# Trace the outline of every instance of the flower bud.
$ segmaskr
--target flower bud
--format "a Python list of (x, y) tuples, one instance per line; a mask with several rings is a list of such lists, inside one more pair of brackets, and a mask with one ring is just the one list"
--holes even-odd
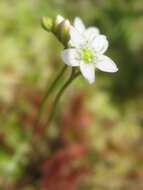
[(56, 18), (55, 25), (56, 25), (60, 24), (63, 20), (64, 22), (64, 17), (63, 17), (60, 15), (59, 14)]
[(60, 15), (59, 15), (54, 19), (56, 20), (53, 20), (48, 17), (43, 17), (42, 21), (42, 25), (45, 30), (49, 32), (51, 32), (59, 39), (61, 43), (63, 43), (65, 47), (67, 46), (69, 39), (70, 35), (69, 34), (70, 25), (71, 27), (69, 20), (66, 19)]
[(67, 46), (67, 44), (69, 40), (70, 34), (69, 36), (70, 25), (71, 27), (69, 20), (66, 19), (64, 20), (60, 23), (58, 30), (59, 29), (60, 36), (60, 40), (64, 43), (63, 44)]
[(60, 15), (58, 15), (54, 21), (54, 22), (53, 26), (54, 24), (53, 29), (53, 31), (56, 35), (58, 33), (58, 29), (60, 24), (65, 20), (64, 17), (63, 17)]
[(48, 17), (43, 17), (42, 20), (41, 25), (42, 23), (42, 26), (45, 30), (49, 32), (53, 30), (53, 24), (54, 24), (52, 19)]

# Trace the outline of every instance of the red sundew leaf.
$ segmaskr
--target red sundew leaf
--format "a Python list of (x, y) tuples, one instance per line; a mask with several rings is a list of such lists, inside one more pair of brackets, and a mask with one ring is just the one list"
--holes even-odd
[(62, 125), (68, 127), (66, 126), (75, 127), (89, 127), (91, 123), (92, 117), (92, 115), (87, 109), (84, 105), (85, 99), (86, 99), (85, 94), (84, 94), (80, 92), (80, 93), (75, 95), (72, 100), (69, 106), (69, 110), (66, 110), (66, 112), (63, 116)]
[[(84, 177), (88, 175), (88, 171), (85, 169), (81, 167), (77, 168), (70, 168), (70, 170), (68, 170), (68, 172), (64, 174), (63, 172), (62, 172), (58, 174), (57, 173), (46, 176), (45, 175), (42, 179), (42, 183), (45, 188), (53, 190), (59, 189), (58, 190), (62, 189), (60, 190), (63, 190), (69, 189), (73, 190), (77, 188), (77, 187), (80, 183), (80, 182), (83, 178)], [(62, 169), (63, 171), (63, 168)]]
[(54, 176), (46, 178), (47, 177), (43, 178), (43, 179), (42, 183), (45, 188), (47, 189), (54, 190), (58, 189), (59, 190), (76, 190), (77, 188), (80, 184), (83, 178), (88, 175), (88, 172), (87, 171), (82, 169), (83, 168), (81, 168), (77, 169), (71, 170), (68, 176)]
[(71, 101), (71, 102), (66, 110), (61, 117), (60, 128), (61, 128), (60, 133), (61, 140), (65, 145), (68, 144), (72, 143), (72, 141), (73, 139), (80, 143), (84, 143), (84, 145), (87, 141), (87, 135), (86, 133), (87, 127), (91, 126), (92, 120), (93, 120), (93, 116), (87, 109), (84, 104), (86, 97), (83, 93), (80, 92), (76, 94)]
[(108, 118), (106, 118), (102, 120), (102, 126), (104, 126), (104, 128), (108, 130), (113, 128), (115, 126), (115, 122)]
[(136, 179), (140, 179), (143, 180), (143, 169), (139, 170), (135, 170), (134, 172), (134, 170), (130, 172), (127, 176), (127, 178), (132, 180)]
[(82, 159), (84, 155), (86, 155), (88, 151), (87, 150), (83, 145), (76, 144), (69, 147), (67, 147), (61, 150), (58, 150), (50, 159), (45, 161), (42, 166), (41, 170), (43, 175), (42, 174), (41, 182), (46, 189), (54, 190), (58, 189), (59, 190), (67, 190), (65, 189), (71, 190), (75, 190), (78, 185), (81, 179), (88, 174), (86, 167), (81, 164), (75, 165), (74, 166), (74, 161), (80, 161), (80, 159)]
[(138, 171), (137, 170), (137, 174), (139, 178), (143, 180), (143, 169)]
[[(81, 158), (82, 156), (87, 154), (88, 151), (87, 148), (81, 145), (76, 145), (78, 144), (74, 145), (73, 145), (70, 147), (64, 148), (66, 149), (59, 150), (51, 157), (52, 158), (44, 162), (42, 168), (42, 172), (43, 172), (47, 174), (51, 171), (52, 172), (54, 167), (55, 169), (56, 167), (56, 170), (60, 169), (60, 167), (65, 167), (61, 164), (65, 165), (65, 163), (69, 163), (75, 159)], [(47, 169), (48, 167), (48, 171)]]

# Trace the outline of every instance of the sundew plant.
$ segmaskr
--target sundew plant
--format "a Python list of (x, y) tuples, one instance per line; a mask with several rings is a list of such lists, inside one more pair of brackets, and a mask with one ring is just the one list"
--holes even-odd
[(13, 0), (0, 0), (0, 7), (0, 129), (0, 190), (124, 190), (143, 190), (143, 65), (143, 4), (142, 0), (70, 0), (27, 0), (23, 1)]
[(54, 34), (64, 46), (64, 50), (61, 53), (61, 57), (64, 63), (63, 69), (60, 72), (51, 85), (46, 95), (44, 96), (37, 120), (36, 122), (39, 122), (40, 117), (44, 103), (54, 88), (55, 88), (56, 84), (65, 71), (67, 67), (71, 67), (71, 74), (68, 79), (65, 83), (61, 88), (56, 96), (52, 109), (50, 112), (47, 124), (48, 125), (51, 121), (57, 108), (57, 104), (66, 88), (68, 87), (73, 80), (80, 76), (82, 76), (91, 84), (95, 83), (96, 79), (95, 74), (96, 69), (106, 72), (113, 73), (119, 71), (116, 65), (112, 59), (105, 55), (105, 53), (108, 49), (109, 43), (106, 36), (102, 34), (98, 28), (93, 26), (86, 28), (82, 20), (78, 17), (75, 18), (72, 25), (69, 20), (64, 18), (60, 14), (54, 19), (47, 17), (42, 18), (42, 25), (45, 30)]

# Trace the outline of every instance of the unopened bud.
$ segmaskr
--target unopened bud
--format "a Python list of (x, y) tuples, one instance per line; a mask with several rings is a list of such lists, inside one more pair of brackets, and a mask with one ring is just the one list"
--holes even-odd
[(59, 14), (56, 18), (55, 25), (56, 25), (60, 24), (63, 20), (64, 22), (64, 17), (63, 17), (60, 15)]
[(43, 17), (42, 20), (42, 22), (41, 23), (43, 28), (49, 32), (53, 30), (53, 20), (51, 18), (47, 17)]
[(57, 34), (58, 32), (59, 34), (59, 30), (61, 23), (66, 19), (60, 15), (58, 15), (55, 20), (54, 23), (53, 32)]
[(55, 35), (64, 45), (66, 47), (68, 43), (70, 37), (69, 32), (71, 24), (70, 24), (69, 20), (65, 19), (60, 15), (58, 15), (55, 19), (55, 20), (52, 19), (48, 17), (43, 17), (42, 21), (42, 25), (43, 27), (46, 31), (54, 33)]
[(70, 26), (71, 26), (69, 20), (66, 19), (60, 23), (59, 28), (60, 36), (61, 40), (64, 44), (68, 44), (67, 43), (69, 40), (69, 36), (70, 38), (69, 34)]

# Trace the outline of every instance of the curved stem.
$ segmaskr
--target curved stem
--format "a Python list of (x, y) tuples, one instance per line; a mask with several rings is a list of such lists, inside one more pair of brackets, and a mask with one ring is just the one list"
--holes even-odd
[(52, 109), (47, 122), (47, 125), (49, 125), (53, 118), (53, 116), (54, 116), (56, 111), (57, 105), (62, 95), (66, 89), (71, 83), (73, 80), (77, 78), (78, 75), (79, 77), (79, 72), (75, 73), (75, 71), (73, 68), (71, 75), (64, 85), (63, 86), (58, 93), (55, 98), (55, 101), (54, 101)]
[(67, 67), (66, 65), (65, 65), (58, 74), (55, 79), (49, 87), (50, 88), (47, 88), (46, 92), (42, 100), (39, 111), (38, 112), (37, 117), (35, 123), (35, 128), (37, 126), (41, 117), (43, 109), (44, 109), (45, 101), (46, 103), (47, 99), (52, 91), (53, 91), (59, 80), (65, 71)]

